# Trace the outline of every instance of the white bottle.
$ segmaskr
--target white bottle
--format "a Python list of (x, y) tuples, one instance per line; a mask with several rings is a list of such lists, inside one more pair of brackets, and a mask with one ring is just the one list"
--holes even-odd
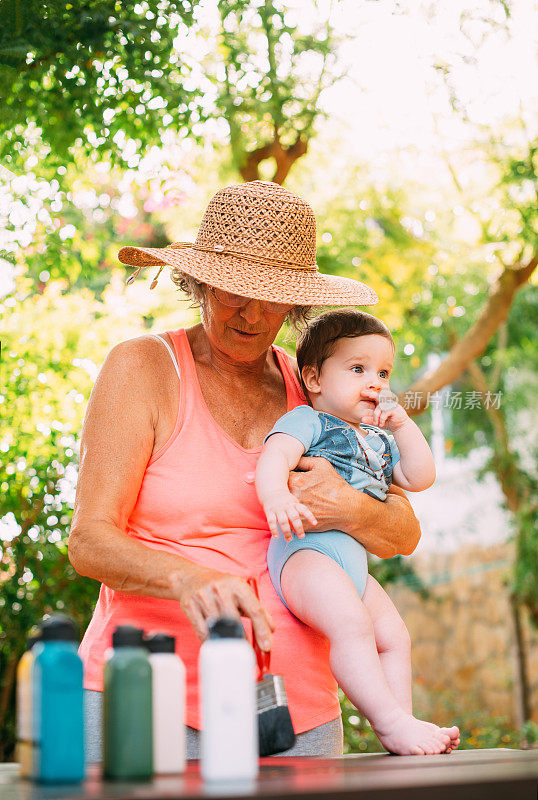
[(202, 645), (200, 651), (199, 670), (202, 726), (201, 737), (201, 773), (205, 781), (251, 780), (258, 775), (258, 737), (256, 697), (256, 665), (253, 649), (246, 639), (242, 625), (238, 620), (223, 617), (209, 624), (209, 635)]
[(149, 660), (152, 670), (153, 739), (153, 767), (156, 774), (182, 773), (186, 770), (186, 737), (184, 717), (185, 711), (185, 667), (181, 659), (175, 652), (175, 637), (158, 633), (145, 638), (145, 644), (149, 651)]

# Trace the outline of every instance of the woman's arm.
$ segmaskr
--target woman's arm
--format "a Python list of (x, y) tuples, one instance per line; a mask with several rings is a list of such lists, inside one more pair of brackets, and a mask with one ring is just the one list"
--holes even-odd
[(336, 471), (326, 459), (303, 457), (297, 466), (304, 471), (290, 473), (289, 486), (294, 495), (313, 512), (318, 521), (315, 530), (323, 531), (336, 528), (345, 532), (362, 543), (367, 551), (381, 558), (390, 558), (397, 554), (408, 555), (414, 551), (420, 538), (420, 526), (403, 491), (393, 485), (383, 503), (351, 487)]
[(153, 450), (163, 399), (163, 377), (171, 367), (166, 351), (155, 340), (141, 338), (118, 345), (108, 356), (92, 392), (82, 434), (80, 467), (74, 514), (69, 543), (69, 557), (76, 572), (100, 581), (115, 590), (131, 594), (178, 600), (200, 639), (206, 638), (206, 618), (223, 614), (250, 616), (256, 637), (263, 649), (270, 648), (272, 622), (245, 581), (235, 576), (202, 567), (172, 554), (148, 548), (125, 533), (127, 521), (136, 501), (146, 467)]

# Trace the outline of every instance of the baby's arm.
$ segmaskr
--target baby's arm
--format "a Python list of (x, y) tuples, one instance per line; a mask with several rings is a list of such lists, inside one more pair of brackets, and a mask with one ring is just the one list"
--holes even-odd
[(255, 483), (259, 499), (264, 509), (271, 532), (274, 537), (278, 536), (277, 522), (288, 542), (292, 537), (291, 526), (301, 539), (304, 535), (301, 516), (316, 526), (317, 521), (313, 514), (289, 491), (288, 484), (289, 472), (296, 467), (305, 450), (304, 445), (297, 439), (287, 433), (274, 433), (266, 442), (257, 463)]
[(408, 491), (421, 491), (431, 486), (435, 479), (435, 467), (432, 453), (427, 442), (419, 428), (406, 414), (407, 419), (402, 425), (392, 432), (400, 453), (400, 461), (394, 466), (392, 479), (395, 484)]
[[(387, 428), (393, 435), (400, 454), (400, 461), (394, 465), (392, 482), (406, 491), (423, 491), (432, 485), (435, 479), (435, 467), (432, 453), (427, 442), (417, 425), (412, 421), (403, 407), (396, 403), (392, 408), (383, 408), (379, 405), (368, 415), (363, 418), (363, 422), (372, 424), (381, 428)], [(378, 395), (374, 391), (364, 390), (362, 394), (378, 403)]]

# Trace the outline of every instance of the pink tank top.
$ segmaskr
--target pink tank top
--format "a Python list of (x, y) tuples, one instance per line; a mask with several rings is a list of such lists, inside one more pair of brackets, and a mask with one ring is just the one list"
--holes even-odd
[[(169, 333), (173, 343), (181, 377), (178, 415), (172, 436), (148, 462), (137, 501), (127, 524), (127, 533), (152, 548), (166, 551), (207, 567), (245, 577), (253, 575), (257, 578), (261, 602), (271, 615), (276, 625), (271, 654), (271, 673), (283, 675), (295, 732), (300, 733), (336, 718), (340, 713), (336, 684), (329, 667), (329, 644), (327, 639), (306, 626), (291, 614), (280, 601), (271, 583), (266, 566), (266, 554), (270, 534), (262, 508), (257, 498), (253, 477), (260, 448), (244, 449), (215, 422), (203, 398), (191, 349), (185, 329)], [(187, 668), (187, 691), (186, 724), (199, 729), (198, 659), (200, 643), (179, 602), (121, 593), (102, 585), (94, 613), (79, 649), (85, 666), (85, 688), (101, 691), (105, 651), (110, 647), (113, 629), (120, 624), (133, 624), (148, 633), (163, 632), (175, 636), (177, 651)], [(272, 345), (286, 385), (288, 411), (306, 402), (284, 349)], [(244, 619), (247, 634), (252, 641), (250, 620)]]

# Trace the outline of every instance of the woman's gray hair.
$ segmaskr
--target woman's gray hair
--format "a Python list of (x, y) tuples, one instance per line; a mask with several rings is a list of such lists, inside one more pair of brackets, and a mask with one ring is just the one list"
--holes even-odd
[[(206, 284), (197, 280), (190, 275), (180, 270), (176, 266), (171, 273), (171, 279), (186, 296), (191, 302), (190, 308), (199, 308), (203, 309), (206, 295), (205, 290)], [(310, 318), (315, 315), (315, 307), (310, 305), (294, 305), (287, 315), (286, 319), (290, 325), (296, 332), (300, 332), (306, 325)]]

